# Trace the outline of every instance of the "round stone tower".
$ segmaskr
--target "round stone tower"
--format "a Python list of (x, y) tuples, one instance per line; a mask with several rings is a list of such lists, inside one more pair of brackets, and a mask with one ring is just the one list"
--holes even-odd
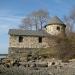
[(51, 19), (45, 27), (47, 32), (52, 35), (56, 36), (57, 35), (61, 35), (65, 36), (65, 31), (66, 25), (56, 16), (55, 16), (52, 18)]

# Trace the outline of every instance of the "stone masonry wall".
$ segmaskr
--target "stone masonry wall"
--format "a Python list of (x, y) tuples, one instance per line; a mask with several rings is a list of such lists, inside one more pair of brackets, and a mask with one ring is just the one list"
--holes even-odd
[[(56, 35), (60, 34), (65, 35), (65, 27), (61, 25), (50, 25), (46, 27), (46, 31), (50, 34), (52, 35)], [(60, 30), (57, 30), (57, 27), (60, 27)]]
[(38, 38), (40, 37), (35, 37), (29, 36), (25, 37), (27, 36), (23, 36), (23, 42), (19, 42), (18, 39), (19, 41), (19, 36), (10, 36), (9, 41), (9, 47), (22, 48), (41, 48), (48, 47), (48, 43), (46, 42), (46, 38), (44, 37), (42, 37), (42, 43), (39, 43), (39, 42)]
[[(20, 59), (23, 61), (25, 60), (26, 62), (27, 58), (27, 55), (31, 53), (30, 52), (32, 53), (36, 51), (37, 49), (50, 47), (51, 48), (55, 48), (57, 45), (56, 41), (54, 39), (56, 38), (50, 37), (42, 37), (42, 43), (39, 43), (38, 38), (39, 37), (33, 37), (29, 36), (31, 37), (27, 36), (29, 37), (23, 36), (24, 38), (23, 37), (23, 42), (19, 43), (18, 39), (19, 41), (19, 36), (10, 36), (9, 41), (9, 52), (8, 50), (9, 54), (9, 57), (15, 59), (19, 58)], [(48, 41), (48, 39), (49, 39), (49, 40)]]

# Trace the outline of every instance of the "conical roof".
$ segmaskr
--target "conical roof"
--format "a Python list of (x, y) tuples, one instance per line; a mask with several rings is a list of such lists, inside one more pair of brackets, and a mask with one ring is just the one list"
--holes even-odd
[(49, 20), (47, 25), (45, 26), (50, 25), (57, 24), (67, 26), (56, 16), (53, 17)]

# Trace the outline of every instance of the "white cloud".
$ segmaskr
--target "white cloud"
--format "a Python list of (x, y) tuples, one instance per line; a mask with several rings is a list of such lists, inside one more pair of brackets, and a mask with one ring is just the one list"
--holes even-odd
[(12, 10), (4, 9), (0, 9), (0, 35), (3, 34), (7, 33), (8, 29), (10, 28), (14, 28), (18, 27), (19, 23), (20, 25), (21, 19), (24, 18), (20, 16), (16, 16), (17, 12), (12, 12)]
[(6, 33), (7, 33), (10, 28), (17, 28), (18, 26), (21, 22), (22, 17), (16, 16), (9, 16), (5, 15), (7, 16), (0, 16), (0, 35)]
[(6, 17), (8, 18), (4, 17), (0, 17), (0, 34), (3, 34), (7, 32), (9, 28), (16, 28), (18, 26), (15, 24), (19, 24), (20, 19), (19, 21), (19, 19), (10, 18)]
[(12, 11), (6, 10), (2, 10), (4, 9), (0, 10), (0, 53), (7, 53), (8, 51), (8, 30), (11, 28), (17, 28), (21, 21), (22, 18), (24, 18), (20, 16), (16, 16), (16, 14), (11, 12)]

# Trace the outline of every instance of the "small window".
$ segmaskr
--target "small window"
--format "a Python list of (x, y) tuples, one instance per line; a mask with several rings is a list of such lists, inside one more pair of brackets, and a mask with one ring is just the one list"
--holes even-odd
[(19, 36), (19, 42), (23, 42), (23, 37), (21, 36)]
[(60, 31), (60, 27), (57, 27), (57, 30)]
[(42, 37), (39, 37), (39, 43), (42, 43)]

